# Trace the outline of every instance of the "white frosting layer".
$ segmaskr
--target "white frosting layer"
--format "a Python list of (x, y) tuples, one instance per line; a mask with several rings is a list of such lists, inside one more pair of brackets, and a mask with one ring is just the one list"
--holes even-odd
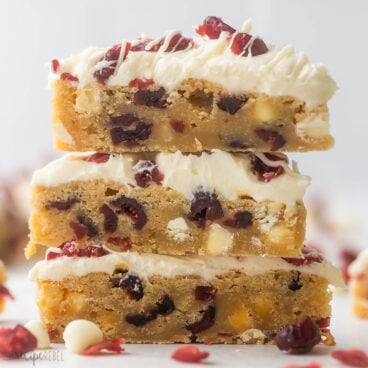
[[(141, 159), (149, 159), (155, 161), (160, 171), (165, 175), (161, 184), (183, 194), (187, 199), (192, 199), (194, 192), (200, 187), (209, 191), (218, 193), (230, 200), (234, 200), (244, 195), (253, 197), (256, 201), (270, 200), (290, 204), (301, 200), (310, 181), (309, 177), (299, 174), (296, 169), (291, 170), (284, 161), (278, 161), (278, 165), (283, 165), (285, 172), (267, 183), (258, 180), (256, 176), (250, 171), (250, 156), (246, 154), (231, 154), (219, 150), (215, 150), (210, 153), (204, 153), (200, 155), (186, 154), (179, 152), (172, 153), (134, 154), (112, 155), (106, 163), (98, 163), (83, 161), (82, 157), (86, 157), (90, 154), (70, 154), (52, 162), (34, 173), (32, 185), (55, 186), (73, 181), (102, 180), (113, 180), (131, 186), (139, 188), (136, 184), (133, 167)], [(270, 161), (271, 165), (275, 165), (275, 161)], [(264, 158), (264, 154), (258, 156)]]
[(143, 279), (147, 279), (155, 275), (171, 278), (180, 275), (197, 275), (208, 282), (217, 276), (233, 270), (240, 271), (250, 276), (280, 270), (296, 270), (310, 274), (315, 274), (325, 278), (333, 285), (341, 287), (345, 286), (340, 271), (327, 261), (301, 266), (295, 266), (277, 257), (263, 257), (253, 256), (245, 257), (207, 256), (168, 256), (152, 254), (140, 254), (133, 252), (124, 252), (122, 253), (114, 253), (98, 258), (77, 257), (73, 258), (63, 257), (48, 261), (40, 261), (30, 270), (30, 277), (32, 281), (43, 280), (52, 280), (59, 281), (68, 276), (83, 276), (93, 272), (102, 272), (112, 275), (116, 268), (127, 267), (133, 273)]
[[(312, 64), (304, 53), (298, 53), (290, 46), (279, 48), (268, 44), (269, 51), (263, 55), (243, 57), (235, 54), (229, 49), (227, 40), (228, 34), (224, 31), (218, 39), (212, 40), (202, 37), (194, 37), (194, 47), (190, 49), (176, 52), (163, 52), (164, 44), (158, 52), (129, 52), (127, 57), (123, 62), (119, 61), (114, 74), (107, 81), (107, 85), (128, 85), (130, 81), (136, 78), (143, 79), (152, 79), (159, 85), (170, 91), (177, 87), (188, 78), (195, 78), (207, 80), (221, 85), (231, 93), (237, 94), (252, 91), (276, 96), (285, 95), (297, 97), (304, 101), (311, 107), (326, 103), (332, 96), (337, 88), (336, 84), (322, 64)], [(79, 88), (96, 81), (93, 75), (96, 70), (108, 66), (108, 62), (100, 61), (108, 48), (100, 48), (90, 47), (81, 53), (62, 60), (58, 72), (50, 74), (50, 81), (60, 77), (60, 73), (67, 72), (79, 78)], [(171, 30), (167, 35), (174, 35)]]
[(348, 271), (350, 276), (352, 277), (356, 277), (362, 275), (368, 275), (368, 249), (364, 249), (358, 256), (357, 259), (352, 262), (349, 267)]

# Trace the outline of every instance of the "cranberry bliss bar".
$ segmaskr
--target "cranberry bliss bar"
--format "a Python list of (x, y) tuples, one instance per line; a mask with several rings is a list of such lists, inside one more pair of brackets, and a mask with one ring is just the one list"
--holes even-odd
[(30, 276), (38, 284), (37, 301), (43, 323), (55, 342), (61, 342), (64, 328), (70, 322), (76, 319), (87, 319), (99, 325), (106, 338), (123, 337), (129, 342), (149, 343), (198, 342), (227, 343), (271, 343), (275, 333), (287, 324), (298, 322), (301, 317), (308, 316), (321, 327), (322, 343), (333, 344), (333, 338), (328, 329), (330, 313), (329, 303), (331, 298), (330, 284), (341, 286), (343, 282), (339, 271), (320, 255), (303, 247), (303, 258), (254, 257), (168, 256), (153, 254), (140, 254), (133, 252), (115, 253), (105, 247), (91, 246), (81, 251), (73, 240), (57, 248), (49, 248), (46, 260), (38, 262), (31, 271)]
[(52, 60), (50, 84), (54, 91), (53, 106), (53, 128), (56, 148), (68, 151), (94, 151), (117, 152), (148, 151), (172, 151), (193, 152), (215, 149), (227, 151), (297, 151), (324, 150), (332, 147), (333, 139), (329, 133), (327, 102), (335, 92), (337, 86), (322, 65), (311, 63), (303, 53), (296, 53), (290, 45), (282, 48), (266, 43), (258, 37), (250, 35), (250, 26), (246, 22), (240, 30), (235, 29), (216, 17), (207, 17), (203, 24), (196, 28), (197, 38), (187, 38), (177, 31), (171, 31), (154, 40), (144, 36), (132, 42), (124, 41), (109, 48), (90, 47), (81, 53), (62, 60)]
[(70, 154), (52, 162), (42, 169), (35, 172), (33, 179), (33, 210), (30, 221), (30, 242), (27, 252), (28, 256), (33, 253), (35, 244), (55, 247), (68, 240), (77, 239), (81, 247), (98, 243), (103, 243), (116, 250), (179, 255), (191, 254), (200, 255), (259, 255), (299, 256), (305, 233), (305, 210), (302, 200), (305, 190), (309, 184), (309, 178), (298, 173), (296, 167), (290, 168), (285, 154), (255, 153), (243, 153), (233, 154), (215, 150), (209, 153), (194, 154), (172, 153), (94, 154)]

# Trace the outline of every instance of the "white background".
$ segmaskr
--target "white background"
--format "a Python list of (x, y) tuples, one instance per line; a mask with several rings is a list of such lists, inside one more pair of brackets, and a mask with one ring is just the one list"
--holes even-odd
[(336, 147), (328, 152), (314, 152), (296, 155), (300, 170), (313, 178), (312, 187), (330, 193), (347, 203), (355, 202), (359, 213), (365, 214), (367, 199), (368, 172), (365, 149), (368, 145), (367, 94), (368, 75), (367, 71), (368, 61), (368, 1), (364, 0), (232, 0), (220, 1), (180, 0), (129, 1), (117, 0), (2, 0), (0, 11), (0, 84), (0, 175), (16, 172), (21, 168), (39, 166), (41, 158), (52, 158), (52, 140), (50, 126), (50, 100), (51, 92), (46, 89), (48, 69), (45, 65), (53, 58), (62, 58), (82, 50), (90, 45), (101, 46), (110, 46), (124, 39), (134, 39), (143, 32), (154, 37), (169, 29), (182, 29), (187, 36), (193, 34), (192, 25), (200, 24), (207, 15), (218, 15), (235, 28), (248, 18), (253, 19), (253, 30), (267, 41), (280, 45), (292, 44), (296, 49), (305, 51), (313, 61), (324, 63), (341, 88), (330, 103), (332, 133), (336, 138)]

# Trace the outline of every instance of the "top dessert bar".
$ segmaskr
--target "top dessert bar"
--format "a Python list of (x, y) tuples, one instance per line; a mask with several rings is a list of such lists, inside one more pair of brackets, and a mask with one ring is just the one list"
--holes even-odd
[(52, 60), (50, 78), (50, 84), (54, 92), (53, 103), (53, 129), (56, 148), (68, 151), (130, 152), (151, 151), (171, 151), (196, 152), (215, 149), (226, 151), (304, 151), (329, 149), (333, 144), (333, 139), (329, 133), (327, 102), (338, 88), (324, 66), (311, 63), (305, 54), (295, 52), (290, 45), (282, 48), (266, 43), (257, 36), (251, 35), (249, 23), (245, 23), (240, 30), (236, 30), (217, 17), (211, 16), (194, 29), (199, 36), (192, 38), (183, 36), (180, 31), (170, 31), (154, 40), (144, 35), (134, 41), (123, 41), (109, 48), (90, 47), (81, 53), (62, 60)]

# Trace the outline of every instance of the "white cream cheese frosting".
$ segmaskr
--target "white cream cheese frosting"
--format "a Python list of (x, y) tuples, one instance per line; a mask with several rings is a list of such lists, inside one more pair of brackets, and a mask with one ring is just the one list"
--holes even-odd
[(159, 170), (164, 176), (160, 185), (175, 190), (191, 200), (195, 192), (200, 189), (220, 194), (229, 200), (234, 200), (241, 196), (249, 196), (258, 201), (270, 200), (292, 205), (301, 200), (310, 182), (310, 178), (299, 174), (296, 168), (290, 169), (285, 161), (272, 161), (267, 159), (264, 154), (255, 154), (268, 165), (284, 166), (284, 173), (267, 182), (260, 181), (250, 170), (251, 159), (249, 155), (244, 153), (232, 154), (218, 150), (214, 150), (210, 153), (201, 153), (200, 155), (184, 154), (178, 151), (174, 153), (152, 153), (111, 155), (106, 163), (98, 163), (82, 160), (91, 154), (69, 154), (57, 160), (53, 161), (40, 170), (35, 171), (32, 182), (33, 187), (37, 185), (48, 187), (55, 186), (75, 181), (99, 180), (112, 180), (128, 186), (139, 188), (134, 178), (134, 167), (138, 161), (147, 159), (155, 161)]
[(364, 249), (358, 256), (350, 265), (348, 271), (350, 276), (354, 278), (354, 277), (358, 277), (361, 275), (368, 275), (368, 249)]
[(30, 271), (29, 277), (32, 281), (49, 280), (59, 281), (68, 276), (80, 277), (93, 272), (102, 272), (112, 275), (116, 268), (126, 267), (133, 273), (146, 280), (152, 276), (157, 275), (169, 278), (180, 276), (197, 275), (208, 282), (217, 276), (234, 270), (239, 271), (251, 276), (278, 270), (297, 270), (303, 273), (318, 275), (328, 280), (332, 286), (345, 287), (341, 276), (341, 272), (329, 262), (325, 260), (321, 263), (315, 262), (308, 265), (296, 266), (278, 257), (261, 257), (257, 256), (239, 257), (213, 256), (170, 256), (144, 253), (140, 254), (133, 252), (114, 252), (105, 256), (96, 258), (78, 257), (61, 257), (49, 261), (45, 260), (38, 262)]
[[(310, 62), (306, 55), (300, 52), (295, 52), (291, 45), (281, 48), (268, 44), (269, 51), (261, 55), (244, 57), (233, 53), (229, 48), (227, 39), (228, 33), (223, 31), (218, 39), (209, 39), (205, 37), (194, 37), (193, 42), (193, 48), (175, 52), (162, 52), (166, 48), (165, 44), (156, 52), (141, 51), (129, 52), (125, 60), (118, 60), (117, 66), (114, 73), (107, 81), (106, 85), (121, 86), (127, 86), (132, 79), (151, 79), (158, 85), (170, 91), (176, 88), (184, 81), (190, 78), (207, 80), (220, 85), (230, 93), (237, 94), (249, 92), (263, 93), (275, 96), (293, 96), (305, 101), (308, 106), (312, 108), (326, 103), (333, 95), (337, 89), (335, 81), (331, 78), (323, 65)], [(81, 88), (96, 81), (94, 75), (95, 71), (109, 65), (108, 61), (102, 59), (108, 48), (89, 47), (81, 53), (60, 61), (60, 66), (57, 71), (50, 74), (49, 80), (59, 79), (62, 73), (69, 73), (78, 78), (77, 86)], [(166, 40), (175, 33), (168, 31)], [(125, 47), (125, 40), (121, 43)]]

